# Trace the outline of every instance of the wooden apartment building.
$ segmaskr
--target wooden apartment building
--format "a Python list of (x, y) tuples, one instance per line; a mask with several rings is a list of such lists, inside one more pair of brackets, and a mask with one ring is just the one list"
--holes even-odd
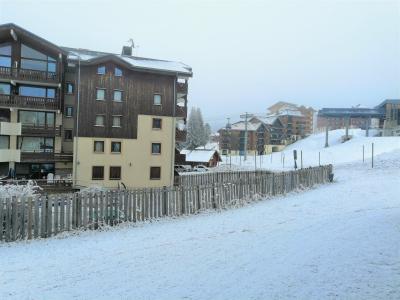
[(0, 25), (0, 174), (21, 178), (44, 178), (50, 173), (60, 176), (72, 176), (75, 187), (83, 187), (95, 184), (107, 187), (115, 187), (122, 183), (128, 187), (169, 186), (173, 181), (175, 143), (186, 139), (185, 127), (187, 112), (188, 79), (192, 76), (191, 67), (181, 63), (132, 56), (132, 47), (123, 47), (121, 54), (116, 54), (57, 46), (14, 24)]

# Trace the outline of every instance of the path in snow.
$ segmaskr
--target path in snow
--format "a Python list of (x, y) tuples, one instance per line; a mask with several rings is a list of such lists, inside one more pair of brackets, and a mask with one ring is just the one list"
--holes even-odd
[(88, 232), (62, 239), (57, 238), (0, 245), (0, 299), (287, 299), (291, 298), (304, 299), (339, 298), (346, 299), (400, 299), (400, 202), (399, 198), (400, 152), (382, 155), (376, 170), (359, 163), (344, 165), (335, 170), (336, 182), (302, 193), (263, 201), (238, 209), (146, 224), (135, 227), (124, 226), (107, 232)]

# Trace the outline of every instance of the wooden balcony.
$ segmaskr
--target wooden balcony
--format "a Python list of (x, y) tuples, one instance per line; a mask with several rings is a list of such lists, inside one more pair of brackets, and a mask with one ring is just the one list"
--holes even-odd
[(5, 67), (0, 67), (0, 78), (19, 80), (23, 81), (32, 82), (53, 83), (55, 84), (60, 82), (60, 78), (56, 72), (51, 72), (34, 70), (24, 69)]
[(21, 162), (35, 162), (39, 163), (54, 162), (56, 161), (61, 162), (72, 162), (73, 158), (73, 154), (71, 153), (56, 153), (48, 151), (40, 150), (42, 151), (32, 152), (21, 152)]
[(51, 98), (33, 97), (29, 96), (11, 95), (0, 95), (0, 107), (8, 107), (29, 108), (38, 109), (57, 110), (60, 106), (60, 102), (59, 98)]
[(176, 129), (175, 138), (176, 142), (186, 142), (187, 135), (187, 131), (185, 130), (181, 130), (177, 128)]
[(177, 104), (176, 109), (176, 117), (183, 118), (187, 119), (187, 107), (185, 106), (178, 106)]
[(60, 136), (61, 134), (61, 126), (55, 126), (51, 127), (47, 126), (38, 126), (26, 125), (22, 125), (22, 135), (44, 136), (48, 137), (53, 136)]
[(187, 82), (185, 83), (176, 82), (176, 90), (177, 94), (187, 94), (188, 92), (188, 84)]

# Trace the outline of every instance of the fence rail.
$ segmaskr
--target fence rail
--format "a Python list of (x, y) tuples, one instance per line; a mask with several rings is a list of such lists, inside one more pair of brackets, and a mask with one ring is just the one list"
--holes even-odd
[[(192, 214), (209, 209), (221, 209), (239, 205), (265, 197), (283, 194), (297, 189), (311, 187), (328, 181), (332, 172), (332, 165), (324, 166), (281, 173), (255, 173), (253, 177), (247, 172), (231, 177), (231, 181), (219, 182), (215, 181), (211, 184), (185, 185), (168, 188), (158, 188), (117, 191), (111, 191), (95, 194), (63, 194), (47, 197), (31, 198), (0, 198), (0, 241), (9, 242), (19, 240), (50, 237), (65, 231), (84, 229), (97, 229), (107, 225), (114, 226), (124, 222), (138, 222), (160, 218), (166, 216), (176, 216)], [(223, 180), (228, 180), (227, 174)]]

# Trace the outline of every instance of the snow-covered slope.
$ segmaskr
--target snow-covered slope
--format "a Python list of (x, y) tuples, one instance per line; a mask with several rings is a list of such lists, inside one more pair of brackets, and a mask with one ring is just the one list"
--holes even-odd
[[(374, 155), (389, 153), (400, 148), (400, 137), (365, 137), (365, 130), (357, 129), (350, 129), (349, 134), (353, 137), (349, 141), (342, 143), (341, 140), (345, 133), (345, 129), (334, 130), (329, 132), (329, 147), (325, 149), (325, 133), (314, 134), (287, 147), (284, 151), (273, 153), (271, 161), (271, 155), (266, 155), (262, 157), (257, 156), (257, 164), (255, 165), (254, 156), (248, 156), (247, 162), (243, 162), (243, 158), (237, 157), (236, 156), (231, 158), (233, 164), (246, 168), (260, 168), (275, 169), (293, 169), (294, 165), (293, 156), (293, 150), (298, 150), (298, 165), (300, 168), (300, 150), (303, 154), (303, 167), (314, 166), (320, 164), (332, 164), (336, 166), (344, 163), (348, 163), (363, 160), (363, 145), (364, 147), (364, 159), (366, 164), (370, 164), (372, 153), (372, 143), (374, 143)], [(229, 164), (229, 159), (224, 156), (223, 159), (225, 164)], [(283, 154), (285, 158), (284, 161), (285, 165), (283, 168)], [(373, 135), (373, 130), (369, 132)]]
[(302, 193), (263, 201), (238, 209), (146, 224), (135, 227), (123, 226), (107, 232), (87, 232), (74, 236), (8, 244), (0, 244), (0, 299), (386, 299), (400, 299), (400, 241), (399, 237), (400, 219), (399, 186), (400, 170), (400, 151), (377, 156), (376, 168), (372, 169), (361, 162), (339, 165), (335, 171), (336, 182)]

